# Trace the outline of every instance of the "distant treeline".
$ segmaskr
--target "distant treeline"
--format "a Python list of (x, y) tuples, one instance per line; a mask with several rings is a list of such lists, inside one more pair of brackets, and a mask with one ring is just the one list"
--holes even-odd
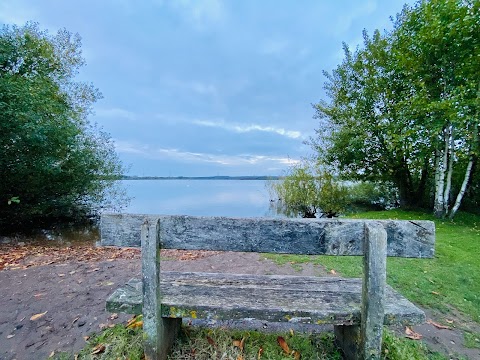
[(119, 178), (125, 180), (278, 180), (284, 178), (280, 176), (216, 176), (194, 177), (187, 177), (183, 176), (171, 177), (147, 176), (129, 176), (125, 175)]

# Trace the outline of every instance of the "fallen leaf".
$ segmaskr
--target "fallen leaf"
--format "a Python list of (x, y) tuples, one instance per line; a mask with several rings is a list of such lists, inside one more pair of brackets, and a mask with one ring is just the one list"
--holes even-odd
[(127, 328), (132, 329), (139, 328), (143, 326), (143, 321), (141, 320), (133, 322), (127, 326)]
[[(99, 328), (102, 330), (108, 327), (108, 324), (102, 323), (100, 325), (99, 323)], [(132, 325), (134, 325), (133, 323)]]
[(113, 320), (117, 319), (118, 318), (118, 314), (117, 313), (113, 313), (112, 315), (111, 313), (110, 319)]
[(244, 359), (242, 355), (238, 355), (236, 360), (244, 360)]
[(245, 338), (242, 338), (242, 340), (234, 340), (233, 342), (233, 346), (238, 347), (242, 352), (244, 348), (244, 346)]
[(30, 320), (33, 321), (34, 321), (44, 316), (48, 311), (44, 311), (46, 312), (36, 314), (31, 317)]
[(414, 340), (420, 340), (423, 336), (420, 334), (414, 331), (409, 327), (406, 327), (405, 331), (406, 337), (411, 339)]
[(93, 348), (91, 354), (92, 355), (98, 354), (104, 352), (106, 348), (104, 344), (99, 344)]
[(86, 342), (87, 341), (90, 339), (90, 336), (83, 336), (83, 338)]
[(217, 346), (217, 345), (213, 339), (209, 336), (206, 337), (206, 338), (209, 344), (215, 347)]
[(287, 355), (290, 355), (290, 350), (288, 345), (283, 337), (279, 336), (278, 338), (277, 336), (277, 341), (279, 345), (282, 349)]
[(429, 319), (426, 321), (429, 325), (430, 324), (434, 326), (439, 329), (450, 329), (450, 327), (449, 326), (445, 326), (435, 322), (431, 319)]
[(126, 325), (124, 326), (127, 328), (131, 325), (137, 321), (138, 321), (138, 317), (136, 315), (134, 316), (130, 319), (128, 320)]
[(55, 356), (55, 351), (52, 351), (49, 356), (49, 358), (53, 358), (54, 354)]
[(74, 360), (78, 360), (78, 354), (75, 354), (74, 356)]
[(333, 269), (331, 269), (330, 272), (332, 275), (336, 275), (337, 274), (335, 270)]
[(7, 339), (13, 338), (15, 335), (16, 334), (9, 334), (11, 335), (7, 335)]
[(301, 356), (300, 352), (299, 352), (295, 350), (294, 351), (293, 349), (292, 354), (295, 360), (300, 360), (301, 358)]
[(260, 360), (261, 359), (261, 355), (262, 355), (264, 350), (262, 349), (264, 348), (260, 347), (258, 353), (257, 360)]

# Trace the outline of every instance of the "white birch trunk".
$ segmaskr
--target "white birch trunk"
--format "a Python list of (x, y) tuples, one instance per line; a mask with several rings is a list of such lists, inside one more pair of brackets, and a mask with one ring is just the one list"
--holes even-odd
[(454, 150), (454, 145), (453, 126), (450, 126), (449, 131), (449, 136), (448, 141), (449, 145), (448, 152), (447, 175), (447, 179), (444, 194), (444, 213), (447, 214), (449, 209), (450, 194), (451, 188), (451, 183), (453, 170)]
[(441, 161), (439, 155), (438, 164), (436, 171), (438, 171), (438, 175), (436, 187), (436, 195), (434, 205), (434, 213), (436, 217), (443, 217), (445, 213), (444, 210), (444, 198), (445, 176), (448, 151), (449, 142), (444, 130), (443, 136), (445, 145), (442, 156)]
[(465, 174), (465, 175), (460, 191), (457, 196), (455, 203), (449, 215), (449, 218), (452, 219), (459, 208), (461, 204), (461, 202), (466, 191), (467, 185), (469, 181), (470, 178), (473, 165), (473, 155), (470, 155), (470, 157)]

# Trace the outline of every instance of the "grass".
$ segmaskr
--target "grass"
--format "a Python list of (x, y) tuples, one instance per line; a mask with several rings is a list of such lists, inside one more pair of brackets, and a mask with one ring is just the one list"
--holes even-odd
[[(254, 331), (239, 331), (223, 329), (217, 329), (195, 328), (183, 326), (182, 333), (169, 356), (169, 360), (207, 360), (211, 359), (234, 360), (289, 360), (296, 359), (295, 352), (303, 359), (316, 360), (342, 360), (341, 352), (335, 347), (333, 334), (329, 333), (311, 334), (302, 334), (291, 331), (283, 334), (271, 334)], [(142, 341), (142, 332), (140, 328), (134, 329), (127, 329), (120, 324), (108, 329), (97, 335), (92, 336), (83, 350), (79, 353), (75, 359), (82, 360), (103, 360), (120, 359), (139, 360), (143, 358)], [(389, 360), (446, 360), (447, 358), (437, 353), (432, 353), (421, 343), (398, 338), (386, 329), (384, 333), (382, 359)], [(289, 353), (286, 353), (278, 343), (278, 337), (282, 337), (288, 346)], [(63, 353), (55, 356), (55, 360), (64, 360), (73, 359), (71, 355)]]
[[(435, 219), (431, 216), (420, 212), (410, 212), (397, 210), (355, 214), (352, 218), (420, 220), (434, 220), (436, 224), (436, 253), (434, 259), (387, 258), (387, 282), (416, 304), (441, 312), (447, 316), (458, 311), (476, 323), (480, 323), (480, 216), (471, 214), (459, 213), (454, 221)], [(309, 256), (266, 254), (264, 256), (279, 264), (292, 263), (296, 265), (307, 262), (325, 266), (328, 271), (332, 269), (343, 276), (352, 277), (359, 277), (362, 273), (362, 259), (357, 257)]]

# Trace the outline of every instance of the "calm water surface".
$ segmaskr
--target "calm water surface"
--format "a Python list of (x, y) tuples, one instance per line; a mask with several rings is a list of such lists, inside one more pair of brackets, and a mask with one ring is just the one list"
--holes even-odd
[(240, 217), (276, 216), (270, 205), (270, 197), (264, 180), (122, 180), (123, 184), (127, 190), (127, 194), (132, 198), (130, 205), (121, 212), (128, 213), (162, 214), (169, 215), (225, 216)]
[[(270, 197), (264, 180), (122, 180), (122, 184), (126, 189), (131, 202), (121, 213), (177, 215), (216, 216), (241, 217), (260, 217), (264, 216), (271, 217), (282, 216), (276, 214), (276, 207), (270, 201)], [(97, 226), (75, 226), (61, 225), (52, 229), (40, 231), (18, 241), (51, 244), (62, 244), (68, 246), (92, 244), (99, 240), (99, 232)]]

